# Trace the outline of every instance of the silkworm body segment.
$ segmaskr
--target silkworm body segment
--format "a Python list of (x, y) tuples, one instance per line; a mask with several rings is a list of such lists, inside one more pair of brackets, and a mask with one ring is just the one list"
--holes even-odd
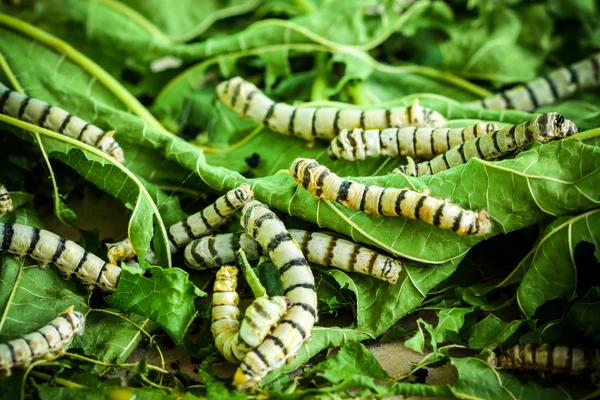
[(600, 86), (600, 52), (567, 67), (555, 70), (548, 74), (490, 97), (470, 103), (467, 105), (493, 109), (514, 109), (526, 111), (532, 111), (540, 107), (552, 104), (558, 100), (572, 95), (578, 90), (583, 90)]
[(298, 158), (291, 163), (290, 172), (297, 184), (320, 199), (335, 201), (350, 209), (362, 211), (371, 215), (400, 216), (407, 218), (420, 220), (428, 224), (444, 229), (448, 229), (462, 235), (472, 234), (477, 235), (483, 235), (489, 233), (491, 229), (491, 222), (488, 213), (482, 210), (478, 212), (464, 209), (445, 200), (407, 189), (385, 188), (374, 186), (366, 186), (357, 182), (343, 179), (334, 174), (327, 168), (318, 164), (315, 160), (310, 159)]
[(541, 345), (533, 344), (519, 344), (508, 349), (498, 356), (491, 354), (487, 362), (493, 367), (497, 369), (504, 369), (558, 373), (562, 372), (572, 374), (580, 374), (600, 371), (600, 349), (581, 349), (562, 346), (556, 346), (545, 344)]
[(0, 215), (4, 213), (12, 212), (13, 210), (13, 203), (9, 193), (4, 186), (5, 185), (0, 184)]
[(230, 362), (239, 363), (248, 351), (260, 344), (271, 331), (273, 327), (285, 312), (290, 304), (286, 298), (279, 296), (258, 298), (246, 309), (244, 317), (240, 325), (239, 318), (240, 311), (237, 306), (239, 299), (236, 291), (238, 269), (227, 265), (218, 271), (214, 285), (212, 312), (212, 323), (211, 327), (217, 349)]
[[(321, 265), (364, 274), (393, 283), (397, 281), (402, 266), (401, 262), (349, 241), (326, 234), (301, 230), (290, 229), (289, 233), (298, 244), (309, 262)], [(242, 248), (248, 260), (258, 260), (262, 251), (260, 245), (249, 235), (245, 233), (233, 233), (209, 236), (193, 241), (186, 247), (184, 255), (186, 264), (192, 268), (199, 269), (213, 268), (235, 262), (235, 253)]]
[(254, 85), (238, 77), (236, 77), (217, 85), (217, 94), (220, 100), (228, 107), (243, 117), (247, 117), (259, 124), (263, 124), (273, 131), (286, 135), (293, 135), (311, 142), (317, 139), (332, 140), (341, 130), (358, 128), (367, 129), (382, 129), (388, 127), (418, 126), (423, 127), (441, 127), (445, 122), (445, 118), (437, 112), (419, 105), (417, 99), (410, 107), (399, 107), (388, 109), (370, 109), (366, 110), (352, 109), (343, 109), (331, 107), (296, 107), (283, 103), (276, 103), (265, 95)]
[(342, 158), (349, 161), (362, 160), (374, 157), (391, 157), (408, 156), (429, 159), (439, 154), (445, 153), (451, 148), (474, 138), (486, 135), (496, 130), (500, 129), (499, 125), (491, 123), (482, 123), (462, 128), (418, 128), (414, 127), (398, 128), (391, 128), (380, 130), (364, 130), (360, 129), (348, 130), (343, 130), (337, 137), (332, 140), (328, 149), (329, 154), (332, 159)]
[(187, 245), (193, 240), (206, 235), (213, 229), (224, 224), (236, 211), (254, 198), (253, 192), (248, 184), (242, 184), (237, 188), (227, 192), (226, 194), (220, 197), (212, 204), (201, 211), (190, 216), (184, 220), (172, 225), (168, 230), (169, 239), (172, 245), (171, 252), (175, 252), (177, 248)]
[(316, 289), (313, 275), (307, 262), (300, 249), (277, 216), (264, 205), (257, 201), (252, 201), (245, 206), (242, 212), (242, 226), (261, 246), (267, 253), (280, 272), (284, 294), (291, 303), (290, 307), (274, 329), (259, 346), (249, 351), (234, 376), (234, 383), (238, 389), (250, 389), (255, 388), (259, 381), (269, 372), (281, 366), (287, 360), (292, 360), (296, 355), (302, 344), (310, 339), (313, 326), (317, 319), (317, 304)]
[(28, 256), (40, 262), (42, 266), (50, 263), (55, 264), (65, 276), (75, 275), (79, 280), (88, 285), (98, 286), (107, 291), (114, 291), (117, 286), (121, 272), (121, 267), (105, 262), (94, 254), (90, 253), (74, 242), (59, 236), (49, 231), (20, 224), (6, 224), (0, 223), (0, 237), (1, 249), (20, 256)]
[(576, 134), (578, 130), (575, 124), (558, 113), (545, 113), (536, 116), (530, 120), (516, 126), (508, 127), (496, 131), (492, 134), (472, 139), (451, 149), (447, 152), (428, 161), (416, 164), (411, 162), (394, 170), (393, 172), (413, 176), (431, 175), (467, 162), (473, 158), (486, 159), (494, 159), (514, 152), (533, 142), (544, 143)]
[(0, 345), (0, 373), (10, 376), (12, 367), (28, 367), (32, 361), (44, 358), (51, 359), (61, 353), (65, 345), (69, 343), (74, 336), (83, 334), (85, 319), (81, 313), (74, 311), (73, 306), (71, 306), (47, 325), (34, 332), (27, 334), (22, 338), (16, 339)]
[(73, 115), (59, 107), (50, 105), (44, 101), (28, 97), (18, 92), (11, 90), (0, 82), (0, 113), (43, 127), (78, 140), (95, 147), (111, 156), (120, 163), (124, 162), (124, 156), (123, 151), (113, 137), (115, 131), (105, 131)]

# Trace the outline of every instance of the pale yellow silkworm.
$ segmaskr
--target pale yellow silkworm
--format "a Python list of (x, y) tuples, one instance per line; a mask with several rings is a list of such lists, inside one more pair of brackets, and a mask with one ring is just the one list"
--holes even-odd
[(61, 237), (50, 231), (19, 224), (0, 223), (1, 233), (0, 237), (1, 249), (19, 256), (28, 256), (40, 262), (42, 267), (50, 263), (54, 264), (66, 276), (75, 275), (83, 284), (97, 286), (107, 291), (114, 291), (118, 284), (121, 272), (121, 267), (105, 262), (94, 254), (90, 253), (74, 242)]
[(576, 124), (557, 113), (544, 113), (536, 116), (530, 120), (519, 125), (505, 128), (496, 131), (492, 134), (472, 139), (428, 161), (416, 164), (410, 158), (407, 165), (394, 169), (392, 173), (400, 173), (411, 176), (421, 176), (434, 174), (465, 163), (473, 158), (486, 159), (494, 159), (511, 154), (529, 144), (533, 142), (544, 143), (569, 136), (578, 132)]
[[(298, 244), (309, 262), (328, 267), (334, 267), (343, 270), (368, 275), (394, 284), (397, 280), (402, 267), (401, 261), (385, 256), (353, 242), (322, 233), (291, 229), (289, 233)], [(185, 262), (189, 267), (200, 270), (217, 267), (234, 263), (237, 250), (243, 250), (249, 261), (258, 260), (262, 252), (259, 244), (247, 233), (235, 233), (207, 236), (192, 242), (186, 247), (184, 254)]]
[(240, 313), (238, 306), (239, 297), (237, 291), (237, 279), (238, 269), (230, 266), (224, 266), (217, 272), (215, 281), (211, 314), (212, 318), (211, 330), (215, 339), (215, 345), (220, 353), (229, 361), (233, 363), (240, 363), (248, 351), (258, 346), (272, 330), (275, 325), (285, 313), (290, 304), (286, 298), (281, 296), (267, 297), (267, 296), (256, 298), (246, 310), (241, 325), (239, 321)]
[(84, 330), (85, 318), (81, 313), (74, 311), (74, 306), (70, 307), (53, 320), (47, 325), (34, 332), (28, 334), (21, 338), (9, 341), (8, 343), (0, 344), (0, 373), (7, 375), (11, 375), (11, 369), (15, 367), (27, 368), (33, 360), (45, 359), (50, 360), (61, 354), (75, 335), (82, 335)]
[(113, 137), (115, 131), (104, 131), (94, 125), (89, 123), (57, 106), (53, 106), (41, 100), (31, 98), (10, 89), (0, 82), (0, 113), (37, 125), (78, 140), (97, 148), (111, 156), (120, 163), (124, 163), (124, 155), (122, 149)]
[(550, 105), (561, 99), (569, 97), (579, 90), (583, 90), (600, 87), (600, 52), (569, 66), (555, 70), (545, 76), (540, 77), (526, 83), (504, 91), (487, 98), (467, 103), (469, 106), (501, 110), (506, 109), (513, 109), (531, 112), (540, 107)]
[[(254, 195), (249, 185), (243, 183), (235, 189), (229, 191), (224, 195), (220, 197), (212, 204), (200, 211), (169, 227), (167, 232), (171, 254), (177, 253), (178, 249), (188, 244), (193, 240), (209, 234), (214, 229), (224, 224), (234, 215), (236, 211), (254, 198)], [(126, 261), (132, 258), (136, 255), (135, 250), (129, 238), (116, 243), (107, 244), (108, 249), (108, 257), (111, 262), (117, 264), (121, 261)], [(152, 251), (146, 259), (151, 262), (155, 261), (153, 255)]]
[(289, 171), (297, 184), (320, 199), (335, 201), (350, 209), (362, 211), (371, 215), (400, 216), (411, 219), (419, 220), (442, 229), (448, 229), (462, 235), (472, 234), (477, 235), (485, 235), (491, 231), (491, 223), (489, 215), (486, 211), (473, 211), (464, 209), (445, 200), (407, 189), (387, 188), (375, 186), (367, 186), (354, 181), (343, 179), (338, 176), (314, 160), (310, 159), (298, 158), (292, 162)]
[(420, 106), (417, 99), (410, 107), (398, 107), (387, 109), (345, 109), (330, 107), (295, 107), (285, 103), (276, 103), (265, 95), (254, 85), (238, 77), (236, 77), (217, 85), (217, 94), (220, 100), (228, 107), (243, 117), (247, 117), (258, 124), (263, 124), (273, 131), (286, 135), (293, 135), (311, 142), (320, 139), (332, 140), (344, 129), (360, 128), (365, 129), (382, 129), (390, 127), (399, 127), (412, 126), (437, 128), (442, 126), (446, 121), (441, 114), (433, 110)]
[(238, 389), (254, 389), (267, 373), (278, 368), (295, 357), (303, 343), (310, 340), (313, 326), (317, 319), (317, 298), (314, 277), (306, 259), (297, 245), (279, 218), (265, 205), (257, 201), (251, 201), (243, 208), (241, 221), (242, 226), (261, 246), (267, 253), (279, 271), (282, 281), (283, 293), (290, 301), (291, 305), (272, 333), (267, 336), (261, 344), (247, 353), (243, 360), (234, 377), (234, 383)]
[(488, 359), (488, 363), (493, 367), (497, 369), (521, 370), (557, 373), (580, 374), (600, 371), (600, 349), (581, 349), (562, 346), (557, 346), (546, 344), (541, 345), (533, 344), (519, 344), (508, 349), (498, 356), (492, 353)]
[(13, 210), (13, 203), (9, 193), (5, 187), (3, 186), (5, 185), (0, 184), (0, 215), (5, 213), (12, 212)]
[(486, 135), (501, 128), (499, 125), (491, 123), (482, 123), (462, 128), (418, 128), (414, 127), (404, 128), (391, 128), (380, 130), (364, 130), (360, 129), (344, 130), (329, 144), (328, 153), (332, 159), (340, 158), (350, 161), (361, 160), (374, 157), (393, 157), (406, 156), (429, 159), (471, 139)]

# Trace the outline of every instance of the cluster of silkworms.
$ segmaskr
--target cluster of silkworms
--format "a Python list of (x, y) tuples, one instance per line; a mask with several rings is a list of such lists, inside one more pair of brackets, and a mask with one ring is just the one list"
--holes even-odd
[[(168, 244), (173, 255), (183, 249), (184, 262), (192, 269), (219, 268), (214, 285), (211, 328), (217, 349), (228, 361), (239, 364), (233, 383), (240, 389), (255, 389), (265, 375), (293, 359), (303, 344), (310, 340), (313, 327), (318, 320), (315, 280), (309, 263), (365, 275), (393, 284), (397, 282), (403, 266), (401, 261), (348, 240), (322, 232), (288, 230), (274, 212), (255, 199), (249, 184), (242, 184), (220, 197), (211, 205), (168, 228)], [(516, 126), (502, 127), (492, 122), (459, 128), (443, 128), (447, 121), (439, 112), (422, 106), (415, 100), (411, 106), (386, 109), (349, 109), (329, 107), (296, 107), (271, 100), (254, 85), (238, 77), (218, 84), (217, 95), (224, 104), (239, 114), (284, 135), (292, 135), (310, 142), (322, 139), (330, 141), (329, 154), (331, 158), (352, 161), (375, 157), (408, 157), (408, 163), (393, 172), (413, 176), (432, 175), (465, 163), (474, 158), (490, 160), (513, 154), (533, 142), (543, 143), (577, 133), (575, 124), (556, 113), (542, 113)], [(492, 231), (491, 217), (486, 210), (469, 210), (427, 193), (405, 188), (371, 186), (338, 176), (326, 167), (311, 159), (298, 158), (288, 167), (291, 177), (299, 187), (320, 199), (336, 202), (345, 208), (376, 216), (403, 217), (462, 235), (486, 235)], [(0, 223), (0, 249), (20, 257), (29, 256), (43, 267), (53, 263), (65, 277), (74, 276), (86, 285), (111, 292), (117, 288), (121, 271), (118, 263), (136, 258), (136, 251), (129, 238), (109, 245), (108, 263), (69, 240), (43, 229), (12, 223)], [(0, 84), (0, 113), (52, 130), (96, 147), (121, 162), (125, 161), (123, 151), (113, 137), (114, 131), (104, 131), (58, 107), (26, 96)], [(600, 86), (600, 53), (587, 59), (516, 88), (470, 105), (475, 107), (496, 108), (513, 108), (530, 111), (570, 95), (576, 90)], [(84, 317), (71, 307), (47, 325), (19, 339), (0, 345), (0, 370), (8, 375), (13, 367), (27, 367), (33, 360), (58, 356), (74, 337), (83, 333)], [(580, 373), (600, 369), (600, 351), (548, 346), (519, 345), (487, 360), (494, 368)], [(241, 249), (251, 262), (267, 256), (279, 270), (284, 296), (257, 297), (246, 310), (242, 319), (238, 306), (236, 254)], [(217, 228), (227, 223), (240, 208), (242, 233), (211, 234)], [(8, 190), (0, 184), (0, 214), (12, 212), (13, 206)], [(153, 250), (149, 249), (146, 261), (155, 262)], [(417, 164), (411, 158), (428, 160)]]

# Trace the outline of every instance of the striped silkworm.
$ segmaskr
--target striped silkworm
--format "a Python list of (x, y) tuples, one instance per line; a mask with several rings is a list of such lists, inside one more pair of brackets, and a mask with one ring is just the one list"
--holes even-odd
[(540, 107), (550, 105), (561, 99), (569, 97), (579, 90), (594, 88), (600, 86), (600, 52), (569, 66), (552, 71), (548, 75), (537, 78), (531, 81), (487, 98), (468, 103), (466, 105), (477, 107), (495, 109), (513, 109), (531, 112)]
[(19, 256), (29, 256), (39, 262), (42, 268), (51, 263), (57, 266), (60, 271), (66, 276), (74, 275), (85, 284), (99, 287), (107, 291), (114, 291), (117, 286), (121, 272), (121, 268), (115, 265), (106, 262), (95, 255), (87, 251), (73, 241), (63, 238), (50, 231), (19, 224), (0, 223), (0, 237), (1, 249)]
[[(193, 240), (209, 234), (214, 229), (222, 225), (228, 221), (230, 217), (234, 215), (236, 211), (254, 198), (254, 195), (249, 185), (242, 184), (237, 188), (229, 191), (224, 195), (220, 197), (212, 204), (200, 211), (169, 227), (167, 232), (171, 254), (176, 253), (180, 247), (185, 246)], [(117, 264), (121, 261), (133, 258), (136, 254), (131, 242), (129, 238), (119, 242), (108, 244), (108, 258), (112, 263)]]
[[(293, 229), (289, 229), (289, 233), (298, 244), (309, 262), (328, 267), (334, 267), (343, 270), (368, 275), (395, 284), (402, 268), (402, 262), (385, 256), (353, 242), (322, 233)], [(207, 236), (192, 242), (185, 249), (184, 258), (187, 265), (191, 268), (200, 270), (217, 267), (235, 262), (236, 251), (242, 249), (249, 261), (258, 260), (262, 252), (259, 244), (248, 234), (242, 232)]]
[(265, 205), (257, 201), (251, 201), (243, 208), (241, 221), (242, 226), (261, 246), (269, 255), (274, 264), (278, 269), (282, 280), (283, 294), (290, 301), (291, 305), (271, 334), (267, 335), (261, 344), (247, 353), (234, 376), (234, 383), (238, 389), (254, 389), (262, 378), (270, 371), (277, 369), (287, 361), (291, 361), (296, 355), (303, 343), (310, 340), (313, 326), (317, 319), (317, 298), (314, 277), (306, 259), (297, 245), (279, 218)]
[(544, 113), (536, 116), (530, 120), (516, 126), (508, 127), (496, 131), (492, 134), (469, 140), (430, 160), (416, 164), (410, 158), (407, 165), (401, 166), (391, 172), (400, 173), (411, 176), (431, 175), (465, 163), (472, 158), (476, 158), (488, 160), (497, 158), (511, 154), (529, 144), (533, 142), (544, 143), (576, 134), (578, 130), (575, 124), (558, 113)]
[(350, 161), (361, 160), (374, 157), (391, 157), (408, 156), (429, 159), (471, 139), (486, 135), (501, 128), (499, 125), (491, 123), (482, 123), (462, 128), (418, 128), (414, 127), (402, 128), (390, 128), (382, 130), (364, 130), (360, 129), (344, 130), (335, 138), (331, 142), (328, 149), (328, 153), (332, 159), (340, 158)]
[(266, 296), (257, 298), (245, 311), (244, 318), (239, 322), (240, 311), (238, 307), (237, 278), (238, 268), (230, 266), (224, 266), (217, 272), (214, 287), (211, 313), (212, 317), (211, 330), (215, 339), (215, 345), (220, 353), (229, 361), (233, 363), (240, 363), (248, 351), (260, 345), (286, 311), (290, 304), (289, 300), (281, 296), (270, 297)]
[(0, 215), (5, 213), (12, 212), (13, 210), (13, 203), (9, 193), (5, 187), (4, 185), (0, 184)]
[(285, 103), (276, 103), (265, 95), (254, 85), (238, 77), (236, 77), (217, 85), (217, 94), (220, 100), (228, 107), (243, 117), (247, 117), (258, 124), (263, 124), (273, 131), (286, 135), (292, 135), (311, 142), (320, 139), (330, 140), (336, 137), (341, 130), (358, 128), (367, 129), (382, 129), (392, 127), (399, 127), (412, 126), (437, 128), (443, 125), (446, 121), (444, 117), (436, 111), (420, 106), (417, 99), (410, 107), (398, 107), (387, 109), (345, 109), (330, 107), (295, 107)]
[(498, 356), (492, 353), (488, 359), (488, 363), (493, 367), (497, 369), (501, 369), (533, 371), (556, 373), (581, 374), (600, 371), (600, 349), (581, 349), (562, 346), (557, 346), (546, 344), (541, 345), (533, 344), (520, 344), (512, 347), (503, 352)]
[(318, 198), (331, 201), (335, 201), (350, 209), (362, 211), (370, 215), (401, 216), (406, 218), (419, 220), (442, 229), (448, 229), (462, 235), (485, 235), (491, 231), (491, 221), (488, 213), (482, 210), (477, 212), (464, 209), (445, 200), (407, 189), (389, 188), (384, 188), (376, 186), (367, 186), (354, 181), (341, 178), (314, 160), (302, 158), (298, 158), (292, 162), (289, 171), (297, 184)]
[(41, 100), (28, 97), (10, 89), (0, 82), (0, 113), (10, 116), (29, 123), (37, 125), (78, 140), (94, 147), (108, 154), (120, 163), (124, 163), (124, 155), (122, 149), (113, 137), (115, 131), (104, 131), (96, 126), (87, 122), (59, 107), (51, 105)]
[(69, 344), (72, 339), (75, 335), (83, 335), (85, 319), (81, 313), (74, 311), (74, 306), (70, 307), (53, 320), (47, 325), (34, 332), (28, 334), (21, 338), (16, 339), (0, 345), (0, 373), (8, 376), (11, 375), (11, 369), (15, 367), (21, 367), (26, 368), (35, 360), (44, 359), (51, 360), (62, 353), (65, 346)]

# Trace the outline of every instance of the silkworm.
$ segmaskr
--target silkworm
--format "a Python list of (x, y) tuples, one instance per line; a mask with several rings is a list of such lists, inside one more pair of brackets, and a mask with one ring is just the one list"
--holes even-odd
[(548, 75), (537, 78), (522, 85), (506, 90), (487, 98), (466, 104), (470, 106), (494, 109), (516, 109), (530, 112), (538, 108), (552, 104), (559, 100), (570, 96), (579, 90), (583, 90), (600, 86), (600, 52), (569, 66), (552, 71)]
[(313, 326), (317, 319), (317, 301), (314, 277), (306, 259), (281, 221), (268, 207), (257, 201), (251, 201), (243, 207), (241, 223), (243, 227), (261, 246), (269, 255), (274, 264), (278, 268), (282, 281), (283, 295), (289, 299), (291, 305), (271, 334), (267, 335), (261, 344), (247, 353), (234, 376), (234, 383), (238, 389), (253, 389), (268, 372), (280, 367), (287, 361), (291, 361), (296, 355), (303, 343), (310, 339)]
[(105, 262), (94, 254), (90, 253), (74, 242), (61, 237), (50, 231), (19, 224), (0, 223), (1, 236), (0, 234), (1, 249), (19, 256), (29, 256), (38, 261), (43, 268), (50, 263), (54, 264), (66, 276), (74, 275), (85, 284), (99, 287), (107, 291), (114, 291), (117, 286), (121, 272), (121, 267)]
[(331, 201), (335, 201), (350, 209), (362, 211), (370, 215), (401, 216), (406, 218), (419, 220), (442, 229), (448, 229), (462, 235), (472, 234), (477, 235), (484, 235), (490, 232), (491, 226), (489, 214), (484, 210), (476, 212), (464, 209), (445, 200), (407, 189), (387, 188), (375, 186), (367, 186), (357, 182), (340, 178), (326, 167), (311, 159), (298, 158), (292, 162), (289, 171), (297, 184), (318, 198)]
[[(390, 283), (395, 283), (402, 268), (401, 261), (393, 259), (352, 242), (326, 234), (301, 230), (290, 229), (289, 233), (298, 244), (309, 262), (325, 266), (372, 276)], [(217, 267), (235, 262), (235, 254), (241, 248), (249, 261), (258, 260), (262, 252), (260, 246), (251, 236), (242, 232), (207, 236), (192, 242), (185, 249), (184, 258), (187, 265), (192, 268), (200, 270)]]
[(411, 127), (407, 128), (390, 128), (382, 130), (364, 130), (360, 129), (344, 130), (335, 138), (331, 142), (328, 149), (328, 153), (332, 159), (342, 158), (349, 161), (362, 160), (373, 157), (391, 157), (408, 156), (429, 159), (471, 139), (486, 135), (501, 128), (499, 125), (491, 123), (481, 123), (463, 128), (440, 128), (436, 129)]
[(389, 127), (399, 127), (412, 126), (437, 128), (445, 124), (445, 118), (436, 111), (420, 106), (417, 99), (410, 107), (397, 107), (389, 109), (345, 109), (329, 107), (296, 107), (283, 103), (276, 103), (261, 92), (254, 84), (237, 77), (221, 83), (217, 87), (217, 94), (220, 100), (228, 107), (243, 117), (247, 117), (258, 124), (263, 124), (273, 131), (286, 135), (293, 135), (311, 142), (320, 139), (330, 140), (337, 136), (341, 130), (358, 128), (367, 129), (383, 129)]
[(212, 319), (211, 330), (215, 339), (215, 344), (219, 352), (229, 361), (233, 363), (240, 363), (248, 351), (258, 346), (271, 331), (274, 326), (285, 313), (290, 304), (286, 298), (281, 296), (267, 297), (267, 296), (256, 298), (247, 309), (241, 323), (239, 321), (240, 311), (238, 307), (237, 279), (238, 269), (230, 266), (224, 266), (217, 272), (214, 287), (211, 315)]
[(488, 359), (488, 363), (493, 367), (497, 369), (503, 369), (533, 371), (556, 373), (582, 374), (596, 371), (600, 371), (600, 349), (583, 349), (545, 344), (541, 345), (533, 344), (520, 344), (512, 347), (497, 356), (492, 353)]
[(47, 325), (34, 332), (28, 334), (21, 338), (16, 339), (0, 345), (0, 373), (8, 376), (11, 375), (11, 369), (15, 367), (28, 367), (32, 361), (44, 358), (50, 360), (62, 353), (63, 349), (72, 339), (76, 335), (82, 335), (84, 330), (85, 318), (81, 313), (74, 311), (74, 306), (70, 307), (53, 320)]
[(124, 163), (124, 156), (123, 151), (113, 137), (115, 131), (104, 131), (96, 126), (87, 122), (59, 107), (51, 105), (39, 99), (31, 98), (10, 89), (0, 82), (0, 113), (37, 125), (78, 140), (97, 148), (111, 156), (120, 163)]
[(489, 135), (470, 140), (428, 161), (416, 164), (410, 160), (408, 164), (394, 169), (392, 173), (400, 173), (411, 176), (431, 175), (465, 163), (472, 158), (478, 158), (487, 160), (494, 159), (510, 154), (533, 142), (544, 143), (574, 134), (578, 131), (575, 124), (557, 113), (546, 113), (537, 115), (532, 119), (519, 125), (500, 129)]
[(5, 213), (12, 212), (13, 210), (13, 203), (9, 193), (5, 187), (3, 186), (5, 185), (0, 184), (0, 215)]
[[(193, 240), (209, 234), (214, 229), (222, 225), (228, 221), (230, 217), (234, 215), (237, 210), (253, 199), (254, 195), (249, 185), (243, 183), (237, 188), (229, 191), (224, 195), (220, 197), (212, 204), (200, 211), (169, 227), (167, 232), (171, 254), (177, 253), (178, 248), (185, 246)], [(121, 261), (131, 259), (136, 253), (129, 238), (116, 243), (108, 244), (108, 257), (111, 262), (116, 264)], [(147, 256), (148, 261), (155, 261), (150, 259)]]

